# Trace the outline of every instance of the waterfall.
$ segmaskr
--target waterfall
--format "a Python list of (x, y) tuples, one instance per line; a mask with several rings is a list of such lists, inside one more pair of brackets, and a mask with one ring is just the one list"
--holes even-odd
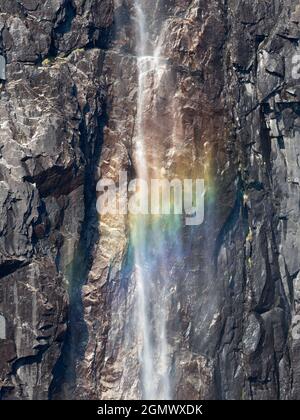
[[(132, 229), (135, 268), (134, 273), (137, 291), (136, 316), (138, 341), (141, 372), (143, 399), (150, 400), (171, 400), (170, 369), (170, 362), (168, 353), (167, 330), (167, 298), (169, 286), (169, 274), (165, 267), (167, 259), (166, 251), (167, 247), (167, 240), (161, 220), (156, 221), (150, 216), (138, 216), (134, 221)], [(149, 89), (151, 82), (156, 86), (156, 94), (159, 89), (160, 70), (166, 66), (160, 56), (160, 43), (153, 47), (150, 42), (149, 25), (146, 15), (146, 0), (135, 0), (135, 9), (137, 36), (136, 50), (137, 54), (138, 82), (136, 119), (136, 126), (134, 140), (135, 165), (137, 174), (139, 178), (149, 182), (151, 177), (159, 177), (162, 164), (158, 159), (152, 159), (154, 155), (151, 144), (147, 144), (147, 140), (152, 137), (146, 122), (147, 107), (154, 92)], [(157, 39), (161, 38), (158, 33)]]

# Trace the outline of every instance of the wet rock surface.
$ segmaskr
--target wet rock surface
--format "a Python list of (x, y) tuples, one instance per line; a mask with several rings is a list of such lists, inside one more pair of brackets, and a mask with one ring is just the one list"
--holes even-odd
[[(139, 360), (132, 330), (135, 285), (130, 264), (129, 222), (127, 217), (107, 217), (99, 221), (96, 211), (96, 182), (100, 176), (117, 179), (120, 170), (135, 171), (132, 145), (136, 114), (137, 77), (133, 1), (27, 0), (13, 2), (2, 0), (0, 7), (0, 89), (0, 395), (2, 399), (141, 398)], [(299, 114), (300, 74), (299, 70), (300, 10), (297, 0), (231, 1), (168, 0), (156, 2), (148, 11), (154, 28), (163, 22), (162, 53), (168, 65), (157, 98), (153, 86), (153, 99), (148, 108), (150, 127), (156, 114), (161, 122), (152, 139), (172, 175), (185, 168), (193, 168), (206, 178), (211, 198), (207, 203), (205, 223), (193, 231), (185, 228), (182, 239), (187, 251), (180, 266), (174, 267), (174, 285), (169, 312), (167, 334), (174, 399), (300, 399), (300, 345), (299, 322), (300, 309), (299, 208), (300, 169)], [(168, 135), (171, 131), (176, 147), (170, 151)], [(165, 144), (159, 144), (159, 135), (166, 138)]]

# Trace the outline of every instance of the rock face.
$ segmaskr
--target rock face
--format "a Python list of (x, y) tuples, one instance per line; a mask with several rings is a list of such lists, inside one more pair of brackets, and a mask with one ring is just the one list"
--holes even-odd
[(66, 339), (67, 313), (72, 321), (75, 315), (67, 308), (80, 305), (74, 300), (89, 260), (85, 256), (94, 239), (90, 231), (93, 221), (94, 198), (95, 183), (93, 174), (100, 154), (101, 135), (105, 112), (104, 107), (105, 90), (101, 70), (105, 45), (103, 34), (111, 23), (110, 4), (101, 3), (101, 13), (98, 9), (99, 2), (43, 1), (2, 1), (0, 8), (0, 48), (6, 62), (6, 81), (1, 81), (0, 207), (1, 211), (0, 234), (0, 313), (1, 317), (0, 352), (0, 385), (2, 398), (46, 399), (50, 396), (54, 370), (61, 353), (62, 346)]
[[(2, 0), (0, 7), (0, 215), (0, 399), (62, 399), (66, 398), (109, 399), (143, 398), (137, 338), (134, 334), (135, 285), (131, 255), (131, 226), (128, 216), (103, 217), (99, 220), (96, 208), (96, 183), (100, 177), (117, 180), (120, 170), (126, 170), (134, 179), (137, 165), (134, 154), (138, 87), (137, 39), (134, 0), (19, 0), (14, 2)], [(185, 227), (181, 233), (184, 252), (181, 264), (173, 267), (171, 297), (168, 304), (167, 331), (169, 373), (173, 399), (300, 399), (300, 239), (299, 209), (300, 189), (300, 9), (297, 0), (163, 0), (157, 0), (153, 8), (148, 0), (145, 12), (150, 24), (151, 42), (157, 43), (158, 28), (166, 70), (159, 81), (152, 77), (145, 88), (151, 97), (145, 109), (144, 122), (153, 133), (147, 140), (172, 174), (195, 172), (205, 178), (207, 185), (205, 222), (196, 228)]]

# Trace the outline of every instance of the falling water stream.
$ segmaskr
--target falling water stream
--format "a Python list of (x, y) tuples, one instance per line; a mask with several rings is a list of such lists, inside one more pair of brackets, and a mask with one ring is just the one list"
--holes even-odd
[[(137, 287), (137, 301), (136, 308), (137, 332), (139, 344), (139, 354), (141, 366), (142, 391), (144, 399), (159, 400), (168, 400), (172, 398), (171, 392), (170, 373), (171, 369), (167, 338), (167, 317), (171, 284), (169, 279), (170, 273), (167, 265), (170, 238), (168, 229), (171, 216), (162, 217), (144, 216), (139, 216), (132, 222), (132, 231), (135, 269), (134, 274)], [(155, 35), (156, 45), (150, 42), (149, 25), (145, 8), (146, 0), (135, 0), (135, 9), (137, 36), (137, 43), (136, 47), (137, 55), (138, 81), (136, 124), (134, 143), (135, 151), (135, 164), (138, 178), (147, 181), (149, 186), (151, 177), (160, 178), (163, 164), (160, 160), (159, 154), (155, 159), (155, 145), (151, 145), (151, 126), (148, 113), (149, 104), (154, 101), (153, 97), (159, 94), (160, 86), (160, 77), (164, 73), (166, 65), (164, 59), (160, 57), (160, 34)], [(155, 88), (155, 92), (148, 87), (152, 83)]]

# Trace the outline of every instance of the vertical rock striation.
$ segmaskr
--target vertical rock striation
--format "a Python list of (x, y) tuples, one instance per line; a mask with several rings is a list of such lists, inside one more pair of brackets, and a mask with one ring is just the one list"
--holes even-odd
[(6, 80), (1, 80), (0, 120), (1, 141), (0, 148), (0, 307), (1, 323), (0, 346), (0, 386), (2, 399), (47, 399), (53, 378), (53, 372), (61, 353), (62, 345), (67, 339), (66, 330), (68, 314), (74, 325), (81, 325), (76, 309), (80, 304), (78, 288), (84, 273), (78, 270), (78, 264), (83, 261), (88, 265), (88, 249), (94, 238), (88, 232), (91, 226), (94, 191), (94, 168), (99, 157), (104, 113), (105, 84), (101, 71), (105, 48), (107, 38), (105, 34), (112, 20), (111, 4), (102, 2), (100, 11), (98, 1), (23, 1), (2, 1), (0, 7), (0, 50), (5, 60)]
[[(126, 170), (132, 179), (137, 171), (134, 153), (136, 130), (138, 82), (137, 41), (134, 0), (19, 0), (14, 2), (2, 0), (0, 8), (0, 397), (4, 399), (107, 398), (142, 398), (140, 359), (134, 325), (136, 283), (133, 274), (131, 226), (127, 216), (106, 216), (99, 220), (96, 210), (96, 184), (100, 176), (118, 181), (119, 171)], [(150, 23), (150, 40), (155, 45), (159, 41), (166, 68), (160, 79), (150, 77), (144, 88), (149, 99), (143, 117), (151, 134), (146, 138), (171, 175), (190, 173), (205, 177), (207, 188), (205, 222), (198, 228), (185, 227), (181, 234), (184, 252), (180, 263), (173, 266), (166, 330), (172, 399), (300, 399), (300, 336), (298, 328), (300, 312), (299, 201), (300, 176), (299, 99), (300, 9), (297, 0), (159, 0), (152, 2), (147, 0), (146, 15)], [(157, 27), (162, 29), (157, 40)]]

